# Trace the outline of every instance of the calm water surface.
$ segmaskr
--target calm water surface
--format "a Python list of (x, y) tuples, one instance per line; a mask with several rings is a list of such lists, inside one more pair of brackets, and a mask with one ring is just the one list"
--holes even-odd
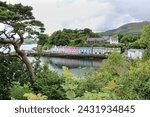
[[(98, 60), (92, 60), (76, 59), (63, 58), (51, 57), (41, 57), (41, 60), (42, 64), (47, 63), (48, 63), (48, 65), (50, 69), (51, 70), (57, 72), (58, 74), (62, 74), (62, 67), (64, 66), (68, 67), (71, 72), (79, 77), (81, 77), (91, 74), (96, 70), (100, 70), (99, 69), (102, 65), (102, 61), (103, 61), (102, 59)], [(30, 44), (26, 45), (22, 45), (21, 48), (23, 50), (32, 50), (32, 48), (37, 47), (37, 44)], [(29, 57), (30, 61), (32, 61), (36, 59), (33, 57)], [(10, 51), (14, 51), (14, 49), (15, 48), (11, 47), (12, 50)]]
[[(83, 77), (93, 73), (95, 70), (99, 70), (99, 69), (102, 65), (103, 61), (102, 63), (103, 60), (99, 59), (101, 60), (92, 60), (76, 59), (65, 58), (51, 57), (41, 57), (41, 59), (40, 59), (42, 63), (48, 63), (48, 65), (50, 69), (51, 70), (57, 72), (58, 74), (62, 74), (62, 67), (64, 66), (68, 67), (71, 72), (79, 77)], [(34, 58), (34, 57), (29, 57), (30, 61), (36, 60)]]

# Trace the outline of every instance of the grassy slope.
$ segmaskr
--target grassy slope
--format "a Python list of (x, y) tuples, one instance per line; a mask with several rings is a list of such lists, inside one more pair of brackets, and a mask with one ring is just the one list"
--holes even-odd
[(105, 31), (107, 32), (102, 32), (103, 35), (108, 35), (123, 34), (127, 34), (132, 33), (137, 34), (141, 33), (142, 30), (144, 26), (150, 23), (150, 22), (145, 21), (143, 22), (129, 23), (122, 26), (116, 29)]

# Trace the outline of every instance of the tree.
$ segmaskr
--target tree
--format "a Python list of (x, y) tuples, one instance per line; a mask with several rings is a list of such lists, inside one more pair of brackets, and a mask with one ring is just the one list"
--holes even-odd
[(128, 71), (130, 64), (122, 55), (116, 52), (114, 52), (108, 56), (108, 59), (107, 59), (105, 64), (101, 67), (101, 71), (106, 71), (113, 75), (119, 76), (123, 75)]
[[(32, 7), (30, 6), (24, 6), (21, 4), (8, 4), (5, 2), (0, 1), (0, 23), (4, 25), (4, 29), (0, 30), (0, 44), (4, 46), (6, 47), (4, 48), (9, 48), (10, 45), (14, 45), (13, 46), (16, 52), (21, 58), (22, 60), (25, 64), (28, 70), (28, 71), (30, 78), (31, 83), (34, 83), (35, 79), (35, 77), (33, 69), (31, 64), (27, 57), (26, 53), (25, 52), (20, 50), (21, 45), (23, 44), (25, 39), (30, 38), (32, 38), (39, 34), (40, 29), (44, 28), (42, 27), (44, 26), (40, 21), (36, 20), (35, 19), (32, 13)], [(41, 27), (43, 28), (39, 28), (39, 27)]]
[(43, 47), (47, 42), (48, 44), (49, 38), (50, 37), (46, 34), (40, 34), (39, 37), (38, 45), (42, 45)]
[(149, 48), (150, 46), (150, 24), (148, 25), (146, 25), (143, 30), (141, 37), (140, 42), (144, 47), (145, 48)]
[(25, 84), (29, 81), (27, 81), (29, 78), (26, 66), (25, 65), (18, 56), (14, 55), (7, 54), (1, 53), (0, 54), (0, 88), (1, 86), (0, 91), (0, 100), (3, 99), (10, 99), (9, 94), (10, 87), (12, 86), (13, 82), (19, 82), (21, 85), (25, 83)]
[(61, 30), (63, 31), (59, 30), (55, 32), (49, 37), (49, 41), (46, 43), (47, 42), (43, 43), (49, 45), (66, 46), (84, 46), (86, 43), (86, 39), (89, 37), (98, 37), (102, 36), (98, 33), (95, 33), (91, 31), (93, 30), (86, 28), (82, 30), (75, 29), (75, 30), (69, 29), (65, 29)]
[(92, 33), (92, 30), (88, 28), (86, 28), (82, 31), (86, 34), (88, 34)]
[(142, 58), (144, 59), (142, 60), (149, 60), (150, 58), (150, 48), (146, 48), (148, 49), (145, 49), (144, 53)]
[(119, 41), (122, 43), (132, 43), (138, 40), (139, 38), (140, 40), (140, 36), (135, 34), (128, 34), (124, 35), (118, 35)]

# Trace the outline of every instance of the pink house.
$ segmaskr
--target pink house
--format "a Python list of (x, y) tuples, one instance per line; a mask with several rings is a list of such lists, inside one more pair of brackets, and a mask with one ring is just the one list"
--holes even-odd
[(66, 47), (65, 49), (65, 53), (68, 54), (78, 54), (79, 53), (79, 49), (76, 47)]

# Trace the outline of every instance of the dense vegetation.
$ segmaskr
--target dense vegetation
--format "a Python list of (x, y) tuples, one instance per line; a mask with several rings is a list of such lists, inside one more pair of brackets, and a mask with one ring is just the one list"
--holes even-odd
[(18, 56), (20, 56), (20, 57), (27, 67), (30, 78), (30, 82), (33, 83), (34, 83), (35, 79), (35, 77), (33, 69), (31, 64), (25, 52), (21, 50), (20, 49), (20, 48), (27, 38), (33, 38), (36, 36), (38, 37), (39, 34), (41, 29), (44, 29), (44, 24), (37, 20), (35, 20), (34, 15), (33, 17), (32, 10), (33, 10), (31, 6), (25, 6), (21, 4), (8, 4), (5, 2), (0, 1), (0, 21), (1, 25), (0, 34), (0, 46), (3, 46), (8, 49), (10, 48), (10, 45), (14, 47), (14, 49)]
[(63, 29), (62, 31), (60, 30), (55, 32), (50, 36), (44, 34), (39, 37), (39, 41), (38, 44), (46, 47), (50, 47), (51, 45), (55, 45), (70, 46), (87, 46), (86, 39), (89, 37), (100, 37), (100, 34), (92, 32), (93, 31), (87, 28), (86, 28), (82, 30)]
[(9, 94), (10, 96), (9, 90), (13, 83), (14, 82), (19, 82), (20, 84), (24, 84), (24, 83), (26, 84), (28, 82), (29, 78), (25, 64), (23, 63), (19, 57), (13, 55), (13, 56), (8, 54), (0, 53), (0, 88), (1, 86), (0, 91), (0, 99), (9, 99)]

